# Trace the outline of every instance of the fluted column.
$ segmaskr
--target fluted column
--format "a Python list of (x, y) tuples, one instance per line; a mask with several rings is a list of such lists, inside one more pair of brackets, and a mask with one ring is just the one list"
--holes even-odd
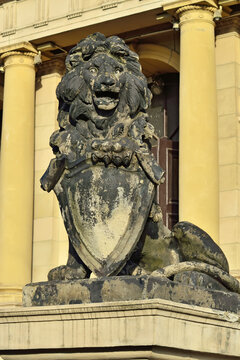
[(0, 175), (0, 288), (0, 305), (6, 304), (21, 305), (21, 297), (22, 287), (31, 280), (32, 238), (33, 204), (33, 176), (34, 154), (34, 111), (35, 79), (34, 52), (11, 51), (1, 54), (4, 63), (5, 78), (4, 83), (3, 114), (1, 150)]
[(185, 6), (178, 9), (177, 13), (180, 21), (181, 41), (180, 60), (180, 171), (179, 180), (180, 184), (179, 195), (179, 201), (180, 205), (179, 214), (180, 220), (189, 221), (197, 225), (209, 233), (217, 243), (218, 241), (219, 224), (218, 161), (218, 140), (217, 117), (216, 84), (215, 46), (213, 13), (215, 9), (205, 6)]

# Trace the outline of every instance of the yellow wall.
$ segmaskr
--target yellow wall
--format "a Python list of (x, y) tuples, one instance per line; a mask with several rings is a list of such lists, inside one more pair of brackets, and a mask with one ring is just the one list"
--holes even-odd
[(228, 259), (230, 264), (231, 273), (240, 278), (240, 35), (235, 31), (216, 36), (216, 61), (217, 83), (218, 105), (219, 153), (220, 206), (220, 244)]
[(66, 262), (68, 248), (67, 237), (56, 198), (53, 192), (47, 193), (40, 188), (40, 179), (47, 168), (50, 160), (54, 156), (49, 145), (49, 139), (54, 130), (58, 128), (57, 122), (58, 104), (56, 96), (56, 87), (61, 79), (63, 67), (59, 69), (55, 69), (56, 63), (50, 61), (39, 68), (41, 72), (37, 74), (36, 89), (35, 124), (35, 183), (34, 206), (33, 260), (33, 268), (32, 281), (42, 281), (47, 279), (47, 274), (50, 269)]

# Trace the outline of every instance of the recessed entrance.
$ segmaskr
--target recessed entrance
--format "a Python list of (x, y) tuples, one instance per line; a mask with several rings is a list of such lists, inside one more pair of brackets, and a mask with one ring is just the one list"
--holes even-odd
[(179, 55), (175, 52), (165, 47), (154, 44), (139, 44), (137, 50), (144, 73), (148, 79), (150, 89), (153, 95), (151, 108), (149, 110), (149, 120), (154, 126), (158, 139), (152, 141), (152, 150), (158, 162), (165, 171), (165, 182), (158, 187), (157, 192), (157, 201), (162, 208), (164, 224), (170, 229), (178, 220), (178, 194), (179, 164), (178, 160), (179, 156)]

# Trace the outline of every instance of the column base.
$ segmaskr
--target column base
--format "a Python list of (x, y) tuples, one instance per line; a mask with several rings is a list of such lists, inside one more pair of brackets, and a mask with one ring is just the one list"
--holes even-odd
[(7, 307), (22, 306), (22, 288), (20, 287), (7, 286), (1, 287), (0, 285), (0, 307)]

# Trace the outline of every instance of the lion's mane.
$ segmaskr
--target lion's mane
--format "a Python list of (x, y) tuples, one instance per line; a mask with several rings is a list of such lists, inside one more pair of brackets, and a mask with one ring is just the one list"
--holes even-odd
[(83, 76), (83, 72), (86, 64), (92, 57), (98, 53), (103, 53), (108, 54), (115, 58), (124, 68), (126, 80), (124, 89), (120, 95), (120, 101), (116, 111), (126, 111), (126, 104), (128, 108), (126, 115), (133, 117), (140, 112), (145, 112), (150, 104), (151, 94), (147, 86), (147, 81), (145, 77), (142, 73), (137, 54), (130, 50), (122, 39), (116, 36), (106, 38), (102, 33), (96, 33), (80, 41), (75, 47), (71, 49), (66, 59), (66, 72), (57, 88), (57, 97), (59, 101), (59, 112), (58, 119), (60, 127), (64, 129), (70, 124), (75, 124), (80, 120), (91, 120), (94, 110), (91, 91)]

